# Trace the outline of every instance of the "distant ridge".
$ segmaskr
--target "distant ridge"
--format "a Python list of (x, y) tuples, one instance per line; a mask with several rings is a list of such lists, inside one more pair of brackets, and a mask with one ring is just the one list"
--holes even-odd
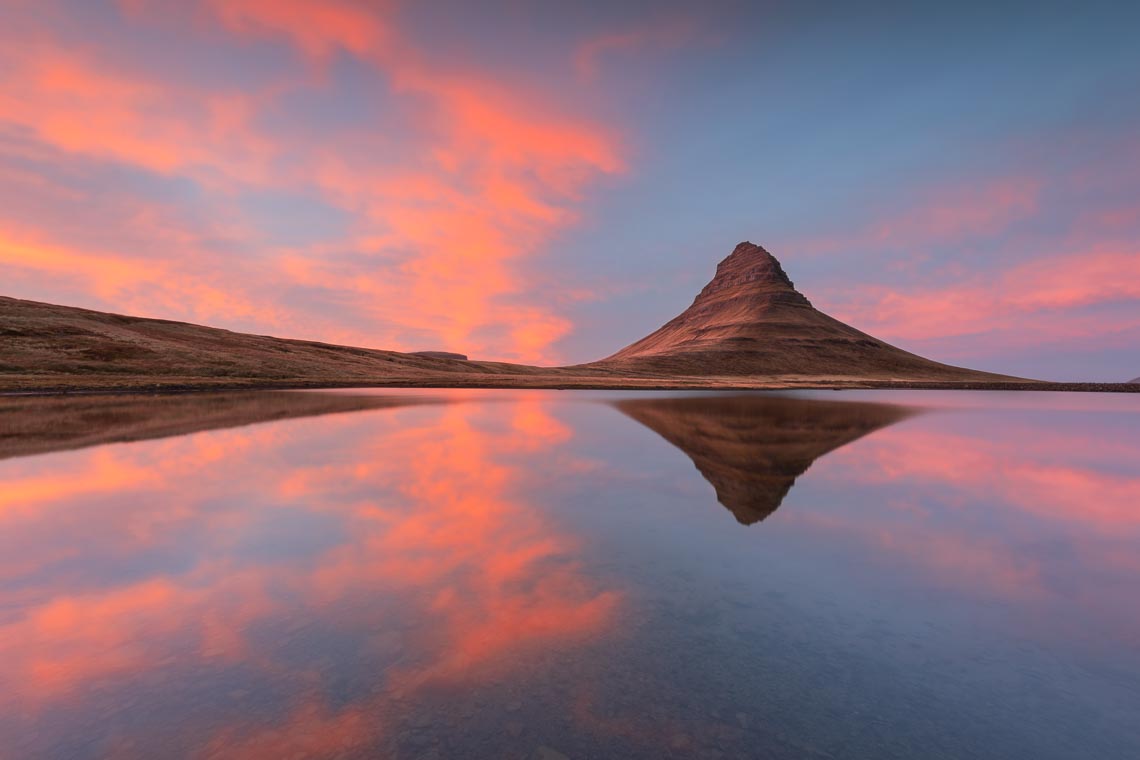
[(883, 379), (1008, 381), (1014, 378), (938, 363), (899, 349), (816, 310), (805, 296), (798, 291), (776, 258), (761, 246), (742, 241), (717, 267), (715, 277), (702, 289), (690, 307), (655, 332), (593, 365), (631, 371), (684, 375), (782, 375), (862, 377)]
[(174, 321), (122, 315), (0, 296), (0, 387), (52, 387), (75, 378), (85, 378), (83, 386), (136, 387), (148, 385), (208, 387), (280, 384), (297, 385), (348, 385), (383, 379), (414, 382), (425, 376), (467, 378), (513, 371), (508, 365), (463, 361), (435, 352), (412, 354), (250, 334)]
[(1140, 384), (1140, 376), (1129, 381), (1128, 382), (1132, 384)]

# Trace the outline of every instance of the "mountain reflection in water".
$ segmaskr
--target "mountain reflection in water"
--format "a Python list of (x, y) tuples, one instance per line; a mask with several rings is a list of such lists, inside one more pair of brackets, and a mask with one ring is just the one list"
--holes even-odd
[(894, 405), (748, 395), (624, 400), (613, 403), (616, 408), (649, 428), (690, 457), (703, 477), (714, 487), (719, 502), (733, 513), (739, 523), (749, 526), (766, 518), (778, 508), (795, 482), (820, 456), (914, 414), (916, 410)]
[[(148, 397), (0, 398), (0, 758), (752, 758), (1128, 758), (1140, 756), (1140, 732), (1133, 719), (1140, 673), (1140, 609), (1132, 603), (1140, 577), (1140, 444), (1130, 398), (878, 394), (931, 410), (948, 397), (959, 405), (917, 415), (911, 406), (772, 395), (688, 396), (427, 391), (235, 393)], [(741, 522), (766, 521), (745, 531), (715, 506), (708, 485)]]

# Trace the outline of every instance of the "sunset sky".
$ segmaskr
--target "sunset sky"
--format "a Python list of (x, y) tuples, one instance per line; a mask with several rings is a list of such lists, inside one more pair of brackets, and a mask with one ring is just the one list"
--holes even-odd
[(767, 247), (817, 307), (894, 344), (942, 361), (1049, 379), (1127, 380), (1140, 370), (1140, 3), (881, 4), (314, 0), (0, 0), (0, 295), (214, 325), (239, 330), (403, 350), (443, 349), (487, 359), (563, 364), (600, 358), (648, 333), (686, 307), (735, 244), (747, 239)]

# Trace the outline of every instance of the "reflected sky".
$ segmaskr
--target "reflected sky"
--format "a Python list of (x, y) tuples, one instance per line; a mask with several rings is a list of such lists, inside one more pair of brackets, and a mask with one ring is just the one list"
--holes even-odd
[(1131, 397), (922, 393), (710, 395), (433, 391), (218, 394), (151, 398), (3, 399), (0, 410), (0, 757), (543, 757), (1135, 757), (1140, 750), (1140, 614), (1133, 603), (1140, 574), (1140, 413)]

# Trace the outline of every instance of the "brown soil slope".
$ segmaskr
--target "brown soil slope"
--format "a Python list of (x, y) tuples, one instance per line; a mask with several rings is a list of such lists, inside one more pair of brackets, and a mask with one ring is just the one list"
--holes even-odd
[(818, 311), (793, 285), (777, 260), (762, 247), (744, 241), (718, 265), (714, 279), (706, 285), (689, 308), (655, 332), (594, 365), (616, 370), (677, 375), (785, 375), (937, 381), (1007, 381), (1013, 378), (938, 363), (896, 348)]
[(766, 396), (628, 400), (613, 403), (616, 408), (649, 428), (690, 457), (704, 478), (714, 487), (719, 502), (731, 511), (740, 523), (748, 525), (761, 521), (777, 509), (795, 482), (819, 457), (914, 414), (916, 410), (894, 405), (781, 398)]
[(515, 365), (461, 361), (454, 359), (247, 334), (186, 323), (113, 314), (4, 297), (0, 296), (0, 387), (45, 386), (79, 377), (94, 378), (96, 386), (179, 380), (190, 386), (228, 383), (234, 385), (261, 385), (276, 382), (346, 385), (383, 379), (413, 383), (428, 377), (443, 378), (532, 372), (536, 369)]

